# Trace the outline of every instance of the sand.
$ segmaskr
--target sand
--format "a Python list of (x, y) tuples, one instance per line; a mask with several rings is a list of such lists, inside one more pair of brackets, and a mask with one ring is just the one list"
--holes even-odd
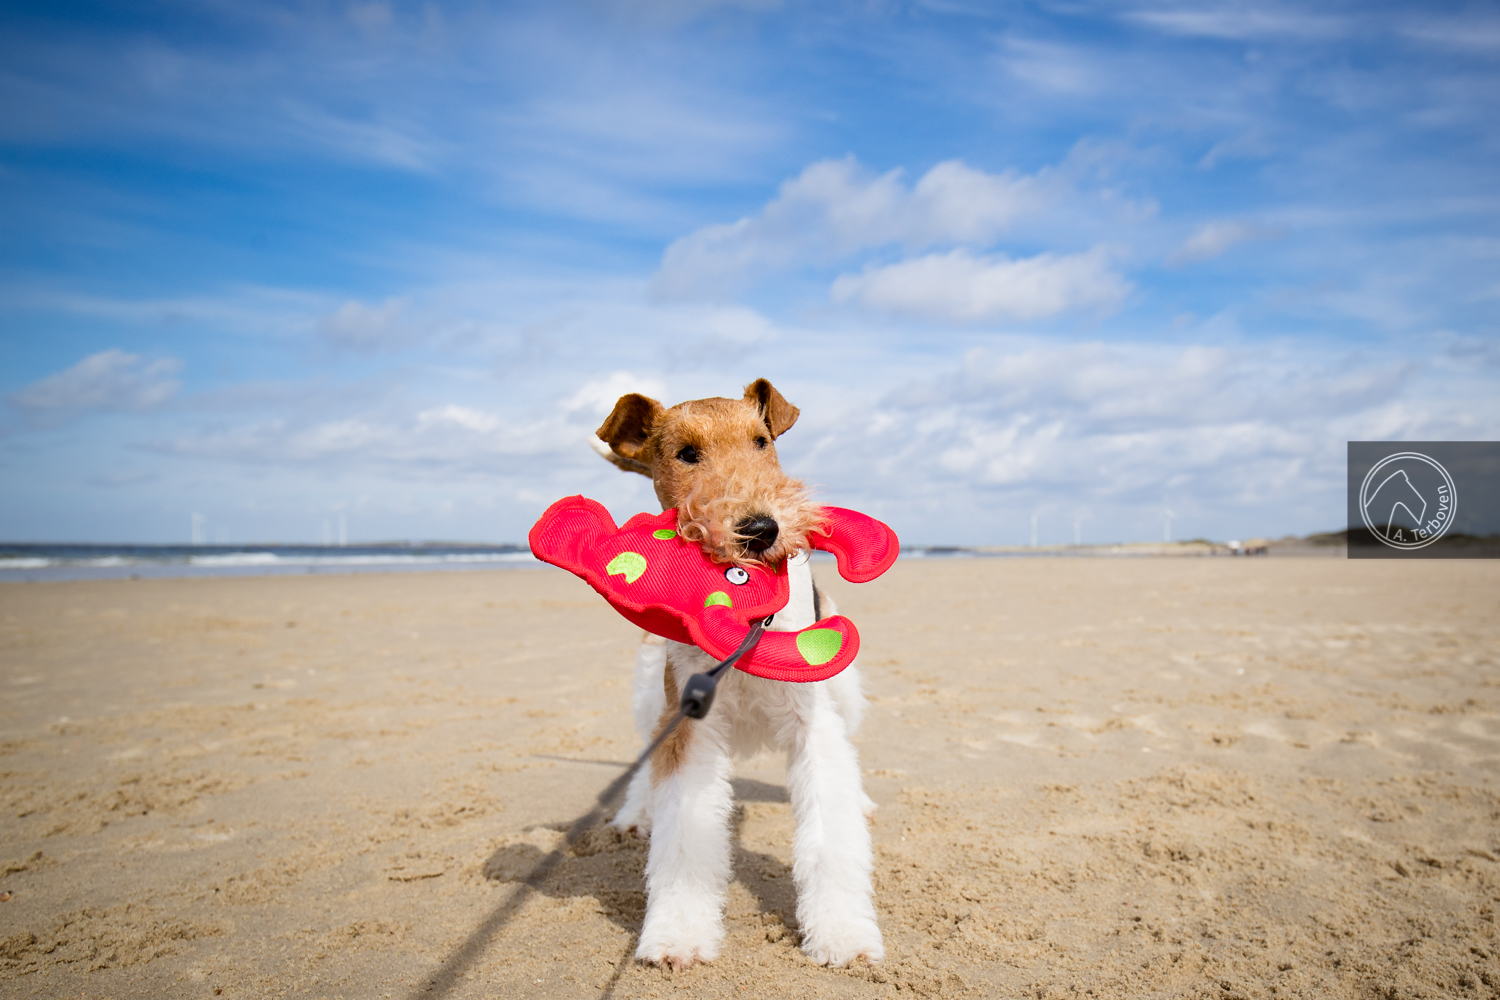
[(889, 959), (876, 969), (821, 970), (797, 951), (789, 850), (791, 825), (779, 758), (741, 764), (736, 868), (721, 959), (675, 975), (628, 961), (642, 916), (645, 843), (598, 828), (558, 862), (540, 891), (518, 898), (518, 883), (636, 752), (627, 705), (635, 632), (579, 581), (550, 568), (454, 573), (0, 585), (0, 897), (0, 992), (12, 997), (594, 997), (1399, 997), (1500, 996), (1495, 910), (1500, 894), (1500, 563), (1207, 558), (906, 560), (872, 585), (846, 585), (823, 563), (817, 573), (861, 629), (871, 713), (857, 740), (876, 812), (876, 888)]

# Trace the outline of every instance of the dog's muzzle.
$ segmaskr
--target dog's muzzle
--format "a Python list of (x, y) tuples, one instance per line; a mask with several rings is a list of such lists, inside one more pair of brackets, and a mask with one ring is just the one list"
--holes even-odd
[(779, 534), (779, 526), (773, 518), (765, 516), (743, 518), (736, 526), (737, 533), (745, 539), (745, 546), (750, 552), (758, 555), (775, 544)]

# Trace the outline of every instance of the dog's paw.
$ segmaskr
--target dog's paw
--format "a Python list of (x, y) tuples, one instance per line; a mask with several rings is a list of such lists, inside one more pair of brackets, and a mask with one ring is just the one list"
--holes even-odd
[(649, 817), (643, 815), (627, 816), (622, 813), (610, 821), (610, 825), (615, 829), (623, 833), (627, 833), (643, 839), (649, 839), (650, 831), (650, 824)]
[(723, 928), (720, 902), (715, 896), (694, 892), (666, 892), (648, 900), (647, 909), (635, 958), (648, 963), (681, 969), (712, 961), (718, 956), (723, 937)]
[(651, 819), (650, 810), (644, 805), (627, 800), (610, 821), (610, 825), (619, 831), (632, 833), (642, 838), (648, 838), (651, 830)]
[(682, 941), (670, 943), (663, 941), (649, 941), (643, 938), (637, 949), (635, 957), (640, 961), (677, 970), (687, 969), (697, 964), (711, 962), (718, 956), (717, 942), (695, 942)]
[(808, 929), (804, 935), (801, 948), (806, 955), (818, 964), (843, 968), (861, 957), (873, 965), (883, 961), (885, 952), (880, 931), (872, 919), (855, 921), (841, 927)]

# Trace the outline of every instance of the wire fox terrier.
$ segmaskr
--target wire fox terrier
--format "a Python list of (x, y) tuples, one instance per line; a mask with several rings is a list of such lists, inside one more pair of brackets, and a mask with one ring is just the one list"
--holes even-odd
[[(787, 753), (787, 784), (796, 826), (793, 870), (802, 950), (821, 965), (846, 966), (859, 957), (877, 963), (885, 954), (871, 895), (872, 848), (867, 821), (875, 806), (863, 791), (857, 756), (850, 739), (866, 708), (856, 663), (824, 682), (778, 682), (731, 670), (720, 683), (713, 711), (703, 720), (685, 719), (634, 779), (613, 825), (651, 836), (646, 870), (647, 906), (636, 958), (681, 969), (716, 958), (722, 945), (724, 896), (731, 876), (732, 760), (772, 746)], [(640, 394), (623, 395), (598, 431), (597, 451), (621, 469), (650, 476), (663, 510), (676, 508), (680, 532), (720, 563), (787, 563), (791, 597), (769, 628), (794, 632), (836, 612), (832, 600), (815, 589), (808, 563), (807, 534), (817, 528), (820, 514), (800, 483), (782, 472), (773, 442), (794, 424), (799, 413), (767, 380), (750, 383), (741, 399), (696, 399), (668, 408)], [(715, 665), (710, 657), (695, 647), (647, 635), (637, 654), (633, 696), (635, 727), (646, 742), (674, 717), (684, 680)]]

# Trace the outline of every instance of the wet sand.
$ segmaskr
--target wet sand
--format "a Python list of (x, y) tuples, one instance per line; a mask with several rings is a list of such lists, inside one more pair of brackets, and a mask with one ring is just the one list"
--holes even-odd
[(1500, 563), (1267, 559), (914, 559), (857, 588), (820, 563), (817, 575), (860, 628), (871, 711), (857, 740), (876, 812), (876, 888), (889, 959), (876, 969), (821, 970), (798, 953), (790, 872), (791, 825), (779, 758), (740, 765), (737, 854), (722, 958), (676, 975), (628, 961), (642, 914), (645, 843), (597, 828), (561, 859), (539, 891), (518, 899), (518, 883), (637, 751), (627, 707), (635, 632), (583, 584), (552, 568), (430, 574), (0, 584), (0, 896), (0, 988), (7, 996), (692, 997), (1500, 997), (1495, 911), (1500, 895)]

